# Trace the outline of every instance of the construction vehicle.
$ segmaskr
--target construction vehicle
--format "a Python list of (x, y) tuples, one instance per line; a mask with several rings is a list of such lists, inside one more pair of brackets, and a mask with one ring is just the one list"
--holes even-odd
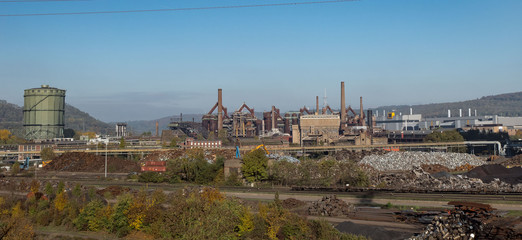
[(269, 152), (264, 144), (260, 144), (262, 145), (259, 145), (255, 148), (252, 150), (250, 151), (252, 152), (260, 148), (262, 148), (268, 156), (268, 154), (270, 154)]
[(29, 162), (30, 158), (28, 157), (26, 157), (25, 162), (20, 165), (20, 169), (27, 170), (29, 167)]
[(51, 160), (47, 160), (49, 161), (42, 161), (42, 167), (44, 167), (51, 162), (53, 161)]

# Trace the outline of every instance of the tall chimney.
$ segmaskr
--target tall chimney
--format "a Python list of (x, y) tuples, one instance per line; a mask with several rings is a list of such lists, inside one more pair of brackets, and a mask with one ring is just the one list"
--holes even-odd
[(462, 109), (459, 109), (459, 117), (462, 117)]
[(272, 106), (271, 116), (272, 118), (271, 125), (272, 123), (272, 131), (274, 131), (276, 127), (276, 119), (275, 112), (276, 114), (275, 110), (275, 106)]
[(364, 119), (363, 121), (364, 117), (363, 119), (364, 114), (363, 109), (363, 98), (361, 95), (360, 100), (360, 116), (361, 126), (364, 126)]
[(222, 113), (223, 109), (222, 104), (222, 88), (218, 89), (218, 131), (220, 131), (222, 129), (223, 125), (223, 118)]
[(319, 98), (320, 97), (316, 96), (316, 114), (314, 115), (319, 115)]
[(345, 97), (345, 86), (344, 82), (341, 82), (341, 100), (340, 111), (341, 123), (344, 123), (346, 120), (346, 114)]
[(471, 117), (472, 116), (471, 112), (471, 108), (469, 108), (468, 111), (468, 116)]
[(156, 137), (160, 136), (159, 135), (159, 123), (160, 122), (156, 121)]
[(451, 116), (451, 111), (452, 110), (448, 109), (448, 118), (452, 117)]
[(414, 109), (410, 108), (410, 115), (413, 115), (413, 110)]

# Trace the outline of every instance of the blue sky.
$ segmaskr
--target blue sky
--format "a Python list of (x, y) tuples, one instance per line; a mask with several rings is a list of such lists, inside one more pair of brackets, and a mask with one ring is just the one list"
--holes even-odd
[[(290, 6), (167, 12), (17, 17), (0, 17), (0, 98), (19, 105), (23, 105), (23, 90), (46, 84), (67, 90), (66, 102), (104, 121), (147, 120), (182, 113), (204, 113), (211, 109), (217, 98), (217, 88), (223, 88), (224, 104), (231, 112), (245, 102), (258, 111), (268, 110), (273, 104), (283, 111), (300, 109), (303, 105), (314, 107), (316, 94), (322, 99), (326, 88), (329, 106), (339, 108), (340, 81), (345, 81), (347, 89), (347, 104), (358, 106), (359, 96), (363, 96), (365, 108), (394, 104), (414, 104), (457, 101), (522, 90), (522, 0), (362, 0), (350, 2)], [(0, 1), (0, 15), (11, 14), (156, 9), (282, 3), (299, 1), (263, 0), (92, 0), (88, 1), (7, 3)]]

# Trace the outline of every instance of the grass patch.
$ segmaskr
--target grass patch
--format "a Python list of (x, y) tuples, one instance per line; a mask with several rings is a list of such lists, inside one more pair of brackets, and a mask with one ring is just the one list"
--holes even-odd
[(518, 210), (509, 210), (507, 214), (504, 216), (509, 217), (522, 217), (522, 211)]

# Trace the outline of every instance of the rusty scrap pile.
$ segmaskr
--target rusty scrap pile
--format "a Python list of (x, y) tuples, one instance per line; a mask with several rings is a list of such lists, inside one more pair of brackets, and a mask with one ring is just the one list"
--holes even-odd
[(442, 165), (438, 164), (422, 164), (421, 167), (423, 170), (431, 174), (435, 173), (444, 172), (450, 172), (450, 169)]
[[(79, 172), (103, 172), (105, 168), (105, 157), (100, 155), (96, 155), (88, 153), (78, 152), (66, 152), (55, 159), (44, 167), (45, 170), (56, 171)], [(115, 157), (108, 157), (108, 165), (107, 167), (109, 172), (131, 172), (140, 170), (136, 162)]]
[(439, 164), (448, 168), (453, 169), (459, 166), (466, 164), (477, 166), (483, 165), (485, 162), (476, 156), (469, 154), (460, 153), (426, 152), (391, 152), (384, 155), (373, 155), (364, 157), (359, 163), (371, 166), (377, 170), (382, 171), (407, 170), (411, 170), (415, 167), (419, 167), (423, 164), (433, 165), (434, 164)]
[(442, 191), (457, 191), (480, 192), (522, 192), (522, 184), (510, 184), (496, 179), (487, 183), (478, 178), (473, 178), (463, 175), (454, 175), (444, 172), (432, 175), (419, 167), (407, 172), (386, 173), (379, 175), (377, 182), (384, 182), (388, 186), (403, 190), (419, 190)]
[(298, 200), (294, 198), (289, 198), (282, 201), (282, 206), (287, 209), (291, 209), (299, 207), (305, 205), (306, 203), (302, 201)]
[(320, 200), (313, 203), (308, 210), (308, 215), (334, 216), (345, 216), (354, 211), (354, 206), (350, 204), (350, 205), (340, 199), (338, 199), (336, 195), (329, 195), (324, 197)]
[(502, 165), (507, 167), (508, 166), (522, 166), (522, 153), (511, 158), (506, 160), (501, 163)]
[(360, 151), (350, 150), (343, 150), (335, 153), (334, 156), (337, 160), (343, 160), (347, 159), (357, 161), (357, 162), (363, 159), (364, 157), (374, 155), (382, 155), (387, 152), (386, 151), (378, 149), (375, 149), (371, 150), (364, 150)]
[[(420, 235), (409, 238), (412, 240), (437, 239), (521, 239), (522, 232), (514, 226), (520, 224), (520, 219), (513, 219), (501, 218), (492, 213), (492, 209), (489, 205), (485, 204), (466, 202), (450, 202), (449, 205), (455, 205), (455, 208), (447, 213), (436, 216), (433, 220)], [(502, 225), (497, 223), (502, 221)]]

